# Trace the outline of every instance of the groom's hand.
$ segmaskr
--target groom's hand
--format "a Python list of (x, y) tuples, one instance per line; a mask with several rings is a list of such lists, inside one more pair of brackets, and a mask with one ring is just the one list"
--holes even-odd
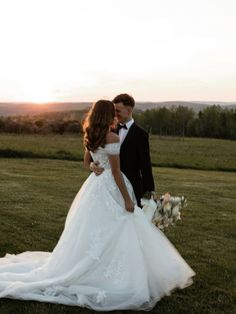
[(99, 162), (91, 162), (90, 165), (90, 170), (96, 174), (94, 175), (98, 175), (97, 176), (101, 174), (104, 170), (105, 169), (99, 166)]
[(151, 195), (155, 201), (156, 199), (157, 201), (158, 196), (157, 198), (157, 195), (155, 191), (151, 191)]
[(157, 198), (157, 195), (155, 191), (147, 191), (143, 194), (142, 198), (149, 199), (154, 198), (152, 199), (157, 200), (158, 196)]

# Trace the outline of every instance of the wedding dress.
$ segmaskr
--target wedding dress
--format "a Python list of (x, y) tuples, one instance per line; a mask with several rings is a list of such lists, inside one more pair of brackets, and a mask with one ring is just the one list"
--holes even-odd
[[(53, 252), (24, 252), (20, 254), (7, 254), (0, 259), (0, 298), (7, 298), (56, 303), (90, 308), (99, 311), (108, 311), (118, 309), (149, 310), (164, 296), (171, 294), (172, 290), (178, 288), (182, 289), (192, 284), (195, 273), (180, 255), (161, 230), (156, 227), (149, 222), (140, 208), (136, 204), (134, 213), (127, 212), (124, 207), (124, 201), (111, 172), (108, 154), (119, 154), (120, 143), (112, 143), (99, 148), (95, 153), (91, 153), (94, 160), (99, 162), (105, 169), (101, 175), (97, 176), (92, 172), (80, 189), (71, 206), (66, 220), (63, 232)], [(136, 202), (132, 186), (124, 174), (123, 176), (128, 190), (132, 198)]]

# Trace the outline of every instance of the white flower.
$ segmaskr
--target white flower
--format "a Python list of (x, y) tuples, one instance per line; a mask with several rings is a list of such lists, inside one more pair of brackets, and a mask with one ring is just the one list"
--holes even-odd
[(171, 214), (171, 211), (172, 207), (170, 202), (168, 202), (164, 204), (163, 208), (163, 212), (169, 215)]
[(80, 306), (84, 306), (85, 305), (87, 300), (85, 296), (81, 294), (77, 294), (77, 301)]
[(158, 210), (156, 210), (152, 221), (155, 225), (160, 225), (162, 221), (163, 217)]
[(49, 296), (56, 296), (62, 291), (62, 287), (58, 286), (51, 286), (47, 287), (44, 291), (44, 295), (45, 294)]
[(100, 304), (101, 303), (103, 303), (106, 297), (106, 292), (104, 290), (100, 290), (97, 295), (97, 297), (96, 302)]
[(143, 205), (143, 212), (148, 220), (154, 224), (160, 229), (162, 230), (166, 228), (170, 225), (175, 225), (176, 221), (181, 220), (181, 212), (180, 214), (181, 209), (187, 206), (187, 199), (183, 196), (171, 196), (170, 193), (166, 193), (161, 196), (160, 200), (154, 200), (152, 196), (146, 196), (150, 198), (141, 198), (141, 205)]
[(172, 208), (172, 215), (174, 220), (176, 221), (180, 219), (180, 214), (179, 209), (180, 211), (180, 205), (179, 204), (175, 206)]

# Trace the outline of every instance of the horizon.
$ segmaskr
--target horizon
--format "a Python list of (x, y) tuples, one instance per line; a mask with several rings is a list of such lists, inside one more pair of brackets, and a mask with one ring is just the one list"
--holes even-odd
[[(180, 102), (184, 103), (185, 102), (189, 103), (204, 104), (236, 104), (236, 101), (232, 101), (212, 100), (206, 101), (208, 100), (180, 100), (176, 99), (178, 100), (165, 100), (161, 101), (149, 100), (135, 100), (135, 103), (159, 103), (176, 102)], [(58, 101), (42, 102), (24, 101), (1, 101), (0, 99), (0, 105), (5, 104), (29, 104), (38, 106), (43, 105), (52, 104), (75, 103), (94, 103), (94, 101), (85, 100), (85, 101), (76, 100), (72, 101)]]
[[(234, 16), (236, 9), (236, 0), (210, 0), (206, 1), (184, 0), (147, 1), (141, 0), (100, 0), (99, 2), (92, 0), (85, 2), (81, 0), (49, 0), (10, 0), (6, 2), (0, 2), (0, 31), (2, 48), (0, 52), (0, 103), (50, 103), (80, 102), (93, 102), (100, 98), (113, 99), (115, 95), (126, 92), (134, 96), (136, 102), (160, 102), (171, 101), (194, 102), (198, 101), (203, 102), (235, 102), (236, 96), (236, 45), (233, 32), (236, 27), (236, 20)], [(223, 99), (215, 101), (211, 99)]]

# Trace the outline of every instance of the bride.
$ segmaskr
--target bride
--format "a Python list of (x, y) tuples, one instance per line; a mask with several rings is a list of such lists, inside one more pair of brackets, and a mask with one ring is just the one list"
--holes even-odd
[(118, 136), (110, 131), (115, 122), (115, 111), (113, 102), (105, 100), (100, 100), (92, 106), (84, 123), (84, 143), (86, 148), (84, 158), (85, 166), (89, 167), (90, 155), (105, 169), (99, 177), (91, 173), (76, 196), (71, 206), (65, 222), (64, 230), (53, 252), (27, 251), (17, 255), (7, 254), (0, 259), (0, 298), (8, 298), (65, 304), (89, 308), (100, 311), (106, 311), (123, 309), (144, 310), (151, 310), (162, 297), (170, 294), (176, 288), (182, 289), (192, 284), (195, 273), (180, 255), (164, 234), (147, 220), (142, 210), (137, 205), (133, 189), (130, 182), (120, 170), (119, 163), (119, 153), (120, 145)]

